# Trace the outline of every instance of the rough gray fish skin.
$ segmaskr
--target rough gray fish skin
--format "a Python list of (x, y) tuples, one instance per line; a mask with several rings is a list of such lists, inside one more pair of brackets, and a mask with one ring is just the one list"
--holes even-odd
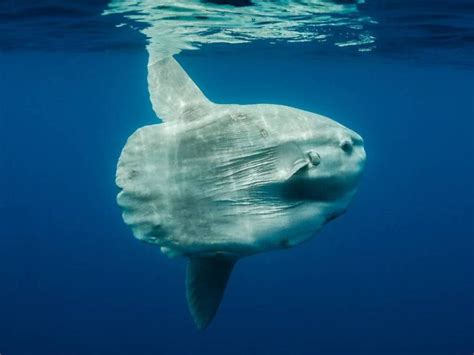
[(266, 251), (291, 247), (309, 239), (329, 221), (344, 213), (356, 190), (365, 162), (365, 152), (362, 138), (355, 132), (326, 117), (286, 106), (264, 104), (250, 105), (223, 105), (210, 102), (173, 58), (168, 58), (149, 65), (149, 91), (154, 110), (164, 123), (141, 127), (128, 139), (118, 162), (116, 182), (120, 190), (117, 200), (123, 211), (123, 218), (138, 239), (160, 246), (162, 251), (169, 256), (184, 256), (189, 258), (186, 283), (188, 304), (197, 328), (206, 328), (218, 309), (229, 276), (236, 261), (242, 257)]

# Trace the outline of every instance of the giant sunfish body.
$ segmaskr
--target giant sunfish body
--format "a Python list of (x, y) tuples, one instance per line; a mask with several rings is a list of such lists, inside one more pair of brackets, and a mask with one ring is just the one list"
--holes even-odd
[(253, 105), (217, 104), (210, 102), (173, 58), (168, 58), (149, 65), (149, 91), (154, 110), (164, 123), (141, 127), (128, 139), (118, 162), (116, 182), (121, 190), (117, 199), (123, 210), (123, 218), (138, 239), (161, 247), (161, 251), (170, 256), (183, 256), (189, 258), (186, 281), (186, 291), (189, 308), (198, 328), (206, 327), (217, 311), (229, 276), (236, 261), (242, 257), (266, 251), (291, 247), (309, 239), (329, 221), (344, 213), (355, 192), (364, 165), (365, 155), (362, 138), (355, 132), (326, 117), (285, 106), (262, 104)]

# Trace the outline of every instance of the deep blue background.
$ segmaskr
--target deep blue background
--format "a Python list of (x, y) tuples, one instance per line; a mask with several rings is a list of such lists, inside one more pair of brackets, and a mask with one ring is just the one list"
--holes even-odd
[(245, 354), (390, 353), (471, 354), (474, 350), (473, 279), (473, 188), (474, 114), (473, 73), (471, 69), (431, 64), (430, 58), (390, 60), (368, 54), (341, 58), (317, 57), (297, 46), (270, 47), (240, 46), (228, 51), (216, 46), (177, 57), (211, 99), (223, 103), (282, 103), (328, 115), (360, 133), (365, 138), (368, 161), (360, 190), (347, 214), (328, 225), (314, 240), (294, 249), (255, 256), (241, 261), (236, 267), (217, 317), (206, 332), (196, 331), (187, 310), (184, 293), (184, 260), (168, 260), (157, 248), (137, 242), (123, 222), (115, 202), (115, 164), (127, 138), (137, 127), (155, 122), (146, 87), (146, 52), (46, 53), (15, 52), (0, 55), (0, 354)]

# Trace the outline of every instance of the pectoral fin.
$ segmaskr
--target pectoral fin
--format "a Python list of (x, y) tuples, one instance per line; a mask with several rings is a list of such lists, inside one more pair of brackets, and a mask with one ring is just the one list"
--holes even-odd
[(286, 143), (277, 148), (277, 173), (278, 175), (276, 180), (285, 181), (291, 178), (295, 174), (302, 169), (308, 166), (309, 162), (308, 158), (295, 143)]
[(187, 266), (186, 285), (186, 294), (189, 309), (196, 325), (200, 329), (206, 328), (215, 315), (222, 299), (227, 282), (236, 261), (237, 259), (220, 257), (201, 257), (199, 258), (190, 258)]

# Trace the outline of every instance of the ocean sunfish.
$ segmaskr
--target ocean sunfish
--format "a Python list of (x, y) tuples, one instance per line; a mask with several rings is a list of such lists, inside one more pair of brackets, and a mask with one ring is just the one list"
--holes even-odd
[(189, 309), (197, 327), (205, 328), (213, 318), (221, 301), (228, 279), (237, 259), (262, 252), (295, 246), (314, 236), (327, 222), (344, 213), (356, 190), (366, 157), (362, 139), (357, 133), (326, 117), (290, 107), (270, 104), (217, 104), (208, 100), (174, 58), (170, 57), (150, 64), (148, 68), (148, 87), (154, 111), (164, 122), (139, 128), (128, 140), (122, 152), (117, 166), (116, 183), (120, 189), (117, 200), (123, 211), (123, 218), (138, 239), (161, 247), (161, 251), (170, 257), (181, 256), (188, 258), (186, 281), (186, 293)]

